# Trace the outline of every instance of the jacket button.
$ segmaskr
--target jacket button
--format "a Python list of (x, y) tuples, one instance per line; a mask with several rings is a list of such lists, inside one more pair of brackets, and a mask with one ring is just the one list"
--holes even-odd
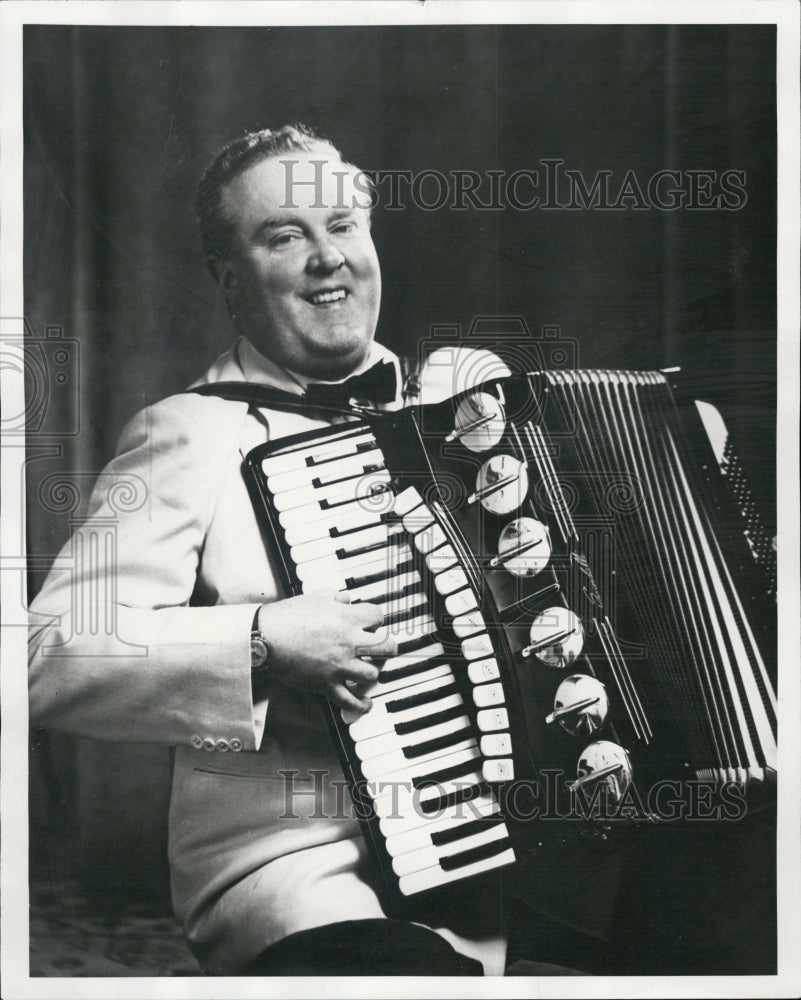
[(198, 735), (193, 735), (191, 738), (191, 742), (192, 746), (196, 749), (201, 749), (203, 745), (203, 739)]
[(235, 752), (239, 752), (243, 750), (243, 745), (242, 741), (238, 738), (231, 739), (229, 744), (231, 750)]
[(216, 749), (222, 752), (226, 752), (230, 749), (230, 745), (228, 741), (224, 739), (218, 739), (216, 745)]
[(208, 751), (213, 751), (216, 749), (216, 745), (215, 741), (211, 738), (208, 737), (203, 740), (203, 748)]

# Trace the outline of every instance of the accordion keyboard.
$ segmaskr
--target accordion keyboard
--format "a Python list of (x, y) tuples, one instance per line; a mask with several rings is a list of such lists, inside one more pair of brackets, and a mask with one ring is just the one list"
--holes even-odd
[[(360, 786), (380, 831), (380, 842), (404, 897), (514, 862), (515, 856), (493, 786), (513, 776), (509, 722), (492, 641), (480, 614), (478, 597), (434, 513), (415, 487), (395, 493), (380, 450), (369, 427), (348, 425), (261, 459), (260, 470), (274, 513), (292, 589), (299, 593), (327, 588), (346, 593), (351, 603), (369, 601), (382, 609), (384, 629), (397, 639), (397, 654), (381, 660), (378, 679), (367, 692), (373, 706), (366, 715), (342, 711), (336, 725), (346, 746), (352, 781)], [(452, 627), (446, 644), (439, 635), (437, 598)]]

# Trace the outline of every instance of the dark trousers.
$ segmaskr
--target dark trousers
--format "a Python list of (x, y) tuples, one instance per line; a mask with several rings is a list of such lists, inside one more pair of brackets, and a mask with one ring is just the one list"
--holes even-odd
[(336, 923), (292, 934), (269, 947), (238, 973), (243, 976), (354, 976), (375, 975), (398, 976), (482, 976), (483, 968), (479, 962), (459, 954), (439, 934), (410, 922), (384, 919), (369, 919)]

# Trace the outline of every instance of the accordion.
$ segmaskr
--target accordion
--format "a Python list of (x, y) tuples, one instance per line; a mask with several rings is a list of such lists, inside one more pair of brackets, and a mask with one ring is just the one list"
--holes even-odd
[[(738, 508), (693, 403), (679, 403), (663, 373), (590, 370), (536, 372), (491, 382), (441, 403), (370, 415), (259, 446), (246, 457), (245, 473), (259, 519), (289, 595), (328, 586), (379, 605), (399, 649), (381, 662), (371, 710), (358, 718), (329, 705), (333, 733), (371, 851), (384, 876), (389, 900), (403, 900), (531, 857), (548, 838), (566, 839), (566, 831), (658, 820), (658, 788), (687, 781), (725, 787), (771, 789), (776, 766), (775, 607), (754, 577), (771, 572), (743, 530)], [(579, 823), (550, 824), (552, 816), (578, 818)]]

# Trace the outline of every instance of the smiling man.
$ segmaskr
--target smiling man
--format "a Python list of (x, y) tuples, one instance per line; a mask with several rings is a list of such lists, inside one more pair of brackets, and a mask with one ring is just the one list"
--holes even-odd
[[(335, 147), (301, 126), (244, 135), (224, 148), (201, 180), (196, 204), (207, 265), (225, 297), (240, 338), (188, 392), (168, 398), (137, 415), (124, 431), (116, 457), (101, 476), (84, 525), (64, 550), (33, 606), (30, 681), (32, 722), (96, 739), (175, 745), (169, 836), (173, 902), (190, 945), (204, 969), (216, 974), (503, 974), (505, 946), (499, 893), (479, 900), (464, 887), (407, 921), (387, 920), (357, 820), (343, 804), (343, 779), (318, 695), (354, 712), (371, 710), (365, 690), (377, 677), (377, 666), (355, 655), (358, 649), (391, 652), (392, 638), (375, 634), (383, 615), (371, 603), (349, 606), (325, 592), (284, 599), (241, 476), (241, 459), (256, 445), (326, 424), (319, 410), (285, 411), (217, 394), (220, 382), (261, 387), (312, 399), (322, 383), (343, 383), (348, 395), (390, 409), (404, 404), (404, 377), (399, 359), (374, 341), (381, 291), (380, 270), (370, 231), (369, 201), (357, 170), (344, 162)], [(101, 611), (117, 630), (75, 631), (73, 607), (100, 592), (115, 604)], [(71, 558), (115, 518), (115, 560), (103, 565)], [(111, 482), (142, 482), (147, 494), (123, 511), (113, 508)], [(438, 365), (420, 375), (427, 400), (457, 389)]]

